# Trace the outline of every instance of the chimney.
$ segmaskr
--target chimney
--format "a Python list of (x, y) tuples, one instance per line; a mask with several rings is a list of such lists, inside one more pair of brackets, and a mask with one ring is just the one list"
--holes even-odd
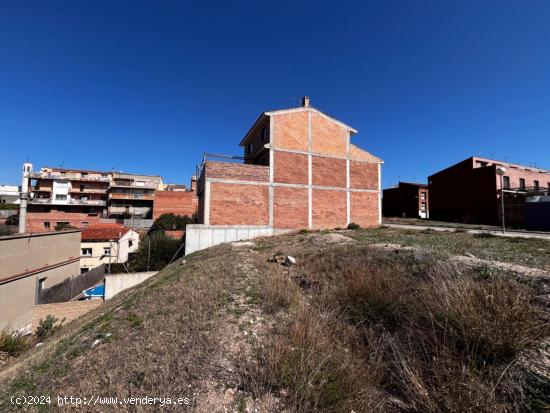
[(302, 99), (303, 108), (304, 107), (308, 107), (310, 106), (309, 97), (305, 96)]
[(29, 163), (23, 163), (23, 173), (21, 189), (20, 196), (19, 221), (19, 226), (18, 230), (19, 234), (26, 234), (26, 223), (27, 207), (28, 197), (29, 199), (28, 191), (30, 175), (33, 169), (33, 165)]
[(196, 191), (197, 183), (197, 179), (196, 175), (193, 175), (191, 178), (191, 191)]

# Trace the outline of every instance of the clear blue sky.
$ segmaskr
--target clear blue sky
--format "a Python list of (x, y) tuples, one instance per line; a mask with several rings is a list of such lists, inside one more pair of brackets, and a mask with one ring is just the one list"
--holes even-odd
[(256, 2), (222, 1), (21, 1), (0, 1), (0, 183), (19, 183), (21, 163), (28, 157), (37, 168), (43, 165), (160, 174), (169, 182), (187, 183), (203, 151), (242, 154), (237, 143), (262, 111), (295, 106), (297, 97), (309, 95), (313, 105), (359, 130), (352, 142), (384, 159), (383, 185), (400, 180), (425, 181), (427, 175), (473, 154), (550, 167), (550, 1), (312, 1)]

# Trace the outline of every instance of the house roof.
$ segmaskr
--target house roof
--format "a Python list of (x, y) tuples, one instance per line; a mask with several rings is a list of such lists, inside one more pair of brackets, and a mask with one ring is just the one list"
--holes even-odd
[(82, 231), (82, 235), (81, 237), (82, 241), (103, 241), (118, 240), (124, 235), (132, 229), (130, 229), (120, 224), (100, 223), (91, 225)]
[(256, 121), (248, 131), (241, 141), (239, 145), (244, 146), (251, 133), (256, 127), (260, 122), (263, 119), (270, 116), (287, 113), (306, 111), (314, 112), (338, 124), (349, 131), (350, 133), (355, 134), (357, 133), (357, 130), (348, 125), (321, 111), (311, 106), (306, 107), (302, 106), (300, 107), (268, 111), (261, 113)]

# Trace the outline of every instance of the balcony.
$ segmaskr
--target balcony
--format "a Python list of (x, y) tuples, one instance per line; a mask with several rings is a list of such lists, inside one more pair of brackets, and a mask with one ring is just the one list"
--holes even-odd
[(149, 194), (143, 194), (121, 193), (109, 193), (109, 199), (131, 200), (143, 200), (152, 201), (154, 200), (154, 196), (153, 194), (147, 195)]
[(107, 191), (107, 187), (105, 188), (89, 188), (81, 190), (82, 189), (76, 188), (70, 188), (69, 192), (73, 194), (105, 194)]
[(30, 204), (51, 205), (71, 205), (94, 206), (106, 206), (108, 203), (104, 200), (90, 200), (70, 199), (69, 204), (64, 201), (55, 201), (50, 198), (34, 198), (28, 201)]
[(138, 184), (130, 182), (119, 182), (111, 181), (109, 185), (110, 188), (119, 188), (140, 189), (149, 189), (153, 190), (157, 189), (157, 185), (153, 182), (149, 182), (144, 184)]
[(104, 182), (111, 182), (112, 178), (109, 176), (91, 176), (76, 174), (40, 173), (32, 173), (28, 176), (32, 179), (58, 180), (73, 181), (81, 181)]

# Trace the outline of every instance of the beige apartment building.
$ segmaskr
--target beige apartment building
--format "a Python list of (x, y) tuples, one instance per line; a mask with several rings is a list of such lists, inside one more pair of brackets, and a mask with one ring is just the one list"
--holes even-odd
[(32, 172), (32, 164), (31, 168), (29, 189), (30, 193), (28, 204), (27, 225), (30, 232), (54, 231), (56, 227), (69, 226), (77, 228), (84, 228), (106, 218), (126, 218), (139, 219), (152, 218), (155, 191), (164, 187), (161, 176), (140, 175), (127, 173), (44, 167), (38, 172)]
[(80, 248), (81, 234), (79, 230), (64, 231), (35, 234), (20, 234), (0, 237), (0, 330), (5, 329), (13, 331), (30, 332), (32, 322), (33, 310), (42, 289), (49, 288), (63, 281), (68, 278), (79, 274)]

